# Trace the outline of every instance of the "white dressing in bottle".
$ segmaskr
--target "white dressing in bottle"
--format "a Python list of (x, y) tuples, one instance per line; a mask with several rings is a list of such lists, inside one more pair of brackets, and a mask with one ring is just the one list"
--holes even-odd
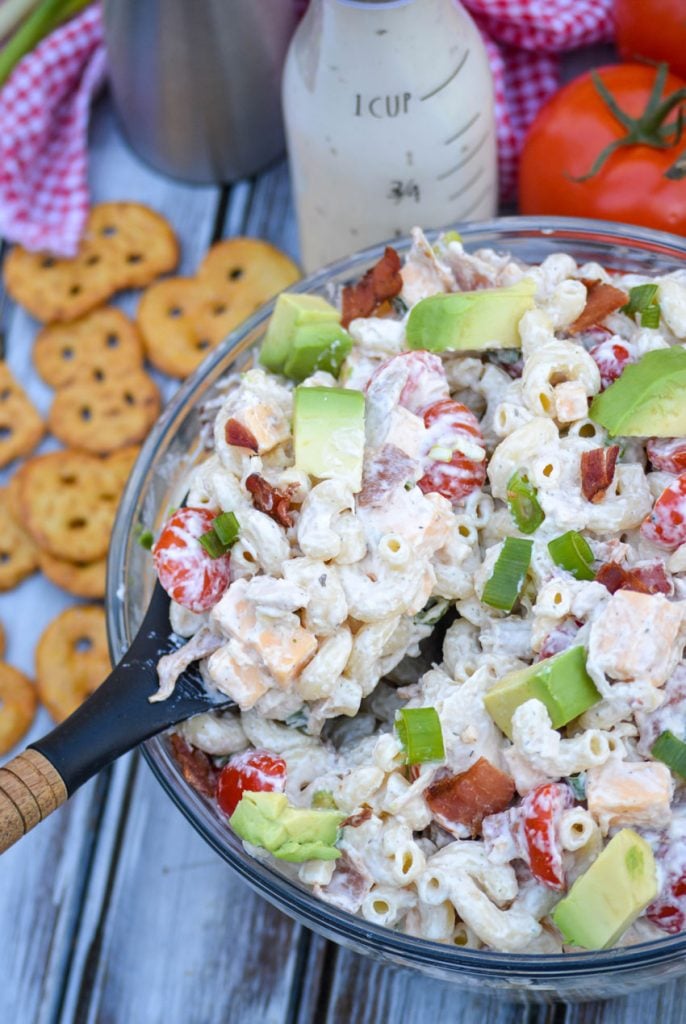
[(302, 264), (309, 271), (372, 243), (407, 234), (411, 226), (444, 227), (453, 222), (491, 217), (497, 204), (496, 146), (492, 80), (485, 48), (473, 21), (457, 0), (313, 0), (291, 43), (284, 73), (283, 98), (290, 164), (299, 224)]

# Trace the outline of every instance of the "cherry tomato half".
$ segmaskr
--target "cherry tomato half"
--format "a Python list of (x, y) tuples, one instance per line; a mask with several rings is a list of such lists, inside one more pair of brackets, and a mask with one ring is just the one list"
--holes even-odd
[(658, 498), (651, 512), (642, 523), (640, 529), (641, 534), (648, 540), (659, 546), (668, 550), (675, 549), (686, 541), (686, 472), (671, 483)]
[(231, 816), (239, 803), (244, 792), (283, 792), (285, 787), (287, 767), (283, 759), (264, 750), (250, 750), (234, 756), (222, 769), (219, 775), (217, 787), (217, 802), (224, 813)]
[[(486, 459), (470, 456), (470, 450), (483, 446), (483, 439), (477, 418), (466, 406), (448, 398), (436, 402), (424, 411), (424, 423), (428, 431), (425, 471), (417, 486), (425, 493), (437, 492), (455, 503), (484, 485), (486, 475)], [(450, 461), (442, 461), (431, 458), (429, 452), (436, 447), (454, 451)], [(459, 448), (460, 444), (464, 444), (464, 451)]]
[(197, 540), (211, 529), (216, 513), (202, 508), (185, 507), (176, 511), (165, 524), (159, 537), (152, 550), (155, 569), (161, 585), (174, 601), (193, 612), (203, 612), (215, 606), (230, 584), (230, 557), (228, 553), (213, 559)]

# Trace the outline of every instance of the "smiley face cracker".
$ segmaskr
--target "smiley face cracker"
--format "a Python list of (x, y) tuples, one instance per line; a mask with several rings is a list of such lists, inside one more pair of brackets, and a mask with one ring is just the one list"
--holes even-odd
[(161, 274), (173, 270), (178, 262), (179, 252), (177, 240), (168, 222), (156, 212), (141, 204), (124, 202), (111, 202), (93, 206), (77, 256), (72, 259), (60, 259), (45, 253), (31, 253), (19, 246), (14, 247), (5, 261), (4, 278), (8, 293), (35, 317), (44, 322), (75, 320), (103, 302), (116, 292), (125, 288), (144, 287)]
[(37, 703), (36, 690), (28, 678), (16, 669), (0, 661), (0, 755), (4, 755), (16, 745), (29, 728), (34, 718)]
[(120, 495), (134, 457), (130, 448), (118, 457), (100, 458), (71, 450), (55, 452), (32, 459), (21, 468), (18, 475), (18, 502), (23, 522), (34, 541), (54, 557), (75, 562), (93, 562), (105, 556)]
[(37, 335), (33, 351), (34, 366), (46, 384), (53, 388), (61, 388), (77, 379), (89, 378), (97, 382), (109, 376), (141, 368), (143, 361), (143, 344), (135, 324), (117, 307), (105, 306), (94, 310), (72, 323), (47, 325)]
[(7, 488), (0, 491), (0, 591), (10, 590), (38, 568), (38, 550), (33, 540), (15, 520), (10, 511), (10, 500)]
[(137, 318), (150, 363), (171, 376), (185, 377), (195, 369), (210, 350), (214, 348), (239, 324), (275, 294), (288, 287), (300, 277), (299, 269), (287, 256), (271, 245), (261, 240), (248, 238), (233, 238), (218, 243), (211, 248), (202, 263), (195, 278), (171, 278), (151, 286), (142, 297), (138, 310)]
[(100, 599), (105, 597), (107, 557), (104, 557), (93, 562), (77, 563), (57, 558), (45, 551), (40, 551), (39, 556), (39, 566), (41, 571), (52, 583), (75, 596), (91, 599)]
[(107, 643), (104, 609), (99, 606), (76, 606), (66, 610), (50, 623), (41, 636), (36, 649), (36, 671), (37, 687), (40, 698), (56, 721), (63, 721), (104, 681), (111, 669)]
[(90, 375), (73, 381), (57, 391), (48, 418), (49, 427), (53, 434), (67, 446), (94, 454), (107, 454), (117, 449), (143, 440), (159, 414), (160, 398), (157, 386), (150, 376), (140, 368), (111, 377), (107, 374), (100, 380), (93, 380)]
[(0, 467), (4, 467), (17, 458), (30, 454), (42, 438), (45, 429), (44, 424), (39, 414), (4, 362), (0, 362)]

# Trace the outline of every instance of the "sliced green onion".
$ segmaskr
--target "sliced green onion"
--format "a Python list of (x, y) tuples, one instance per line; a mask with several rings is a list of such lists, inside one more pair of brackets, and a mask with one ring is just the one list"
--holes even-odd
[(154, 541), (154, 537), (152, 531), (148, 529), (141, 532), (138, 538), (139, 545), (146, 550), (151, 551)]
[(434, 460), (445, 463), (451, 463), (453, 456), (453, 450), (447, 447), (439, 445), (436, 445), (431, 448), (429, 452), (429, 457)]
[(216, 559), (226, 554), (227, 549), (213, 529), (211, 529), (199, 537), (199, 542), (212, 559)]
[(6, 44), (0, 54), (0, 87), (4, 84), (20, 60), (37, 46), (39, 42), (63, 21), (75, 14), (88, 4), (92, 0), (44, 0), (31, 11)]
[(453, 242), (462, 243), (462, 237), (456, 230), (451, 230), (446, 232), (442, 235), (440, 240), (444, 243), (448, 244)]
[(595, 574), (591, 567), (594, 560), (593, 552), (584, 537), (576, 531), (571, 530), (549, 542), (548, 549), (554, 563), (570, 572), (578, 580), (595, 580)]
[(221, 542), (226, 547), (231, 546), (238, 538), (240, 529), (238, 520), (233, 512), (225, 512), (217, 516), (213, 522), (213, 529)]
[(448, 599), (442, 598), (432, 598), (423, 609), (415, 615), (413, 620), (415, 624), (426, 625), (434, 625), (441, 619), (448, 609), (450, 603)]
[(508, 537), (495, 563), (492, 575), (486, 583), (481, 599), (483, 603), (502, 610), (511, 611), (522, 589), (530, 563), (533, 544), (530, 540)]
[(406, 752), (406, 763), (410, 765), (443, 760), (445, 755), (440, 719), (434, 707), (426, 707), (413, 709), (401, 709), (397, 714), (395, 723), (399, 738)]
[(651, 755), (668, 766), (671, 770), (686, 779), (686, 743), (676, 737), (671, 731), (667, 730), (660, 734), (651, 749)]
[(636, 320), (638, 314), (640, 314), (640, 322), (642, 327), (655, 328), (659, 326), (660, 318), (660, 308), (657, 298), (658, 286), (654, 284), (644, 284), (630, 288), (629, 293), (629, 302), (620, 308), (622, 312)]
[(582, 801), (586, 799), (586, 772), (581, 772), (577, 774), (569, 776), (566, 780), (570, 787), (576, 799)]
[(332, 792), (327, 790), (319, 790), (314, 793), (312, 800), (312, 808), (317, 809), (336, 809), (337, 806), (334, 799)]
[(541, 525), (545, 517), (537, 498), (536, 488), (531, 484), (525, 473), (518, 471), (512, 475), (507, 485), (507, 499), (510, 512), (519, 530), (524, 533), (531, 534)]
[(660, 324), (661, 311), (658, 303), (653, 303), (641, 313), (641, 326), (645, 328), (657, 329)]

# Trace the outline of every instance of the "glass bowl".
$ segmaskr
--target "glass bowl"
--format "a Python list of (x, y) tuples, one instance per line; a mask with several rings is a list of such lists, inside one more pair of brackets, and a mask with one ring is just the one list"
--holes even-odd
[[(682, 974), (686, 964), (686, 935), (606, 951), (560, 955), (503, 954), (435, 943), (376, 926), (320, 901), (308, 889), (248, 855), (213, 805), (185, 783), (163, 737), (156, 737), (144, 745), (143, 753), (166, 792), (202, 836), (256, 891), (289, 915), (332, 940), (361, 953), (398, 966), (410, 967), (466, 987), (527, 1000), (548, 1000), (552, 996), (573, 1000), (608, 998)], [(236, 330), (177, 391), (147, 439), (123, 495), (113, 533), (108, 566), (107, 605), (109, 640), (113, 661), (118, 660), (137, 631), (154, 583), (151, 557), (135, 540), (140, 527), (157, 527), (169, 507), (178, 503), (189, 468), (202, 458), (199, 406), (217, 394), (217, 383), (226, 372), (249, 365), (274, 305), (270, 303)], [(553, 252), (567, 251), (579, 262), (595, 260), (612, 269), (655, 273), (686, 266), (686, 239), (633, 226), (579, 219), (507, 217), (458, 227), (468, 249), (492, 247), (528, 262), (538, 262)], [(329, 295), (333, 285), (357, 279), (384, 251), (380, 245), (336, 263), (300, 282), (293, 290)], [(394, 244), (402, 254), (409, 248), (408, 239)]]

